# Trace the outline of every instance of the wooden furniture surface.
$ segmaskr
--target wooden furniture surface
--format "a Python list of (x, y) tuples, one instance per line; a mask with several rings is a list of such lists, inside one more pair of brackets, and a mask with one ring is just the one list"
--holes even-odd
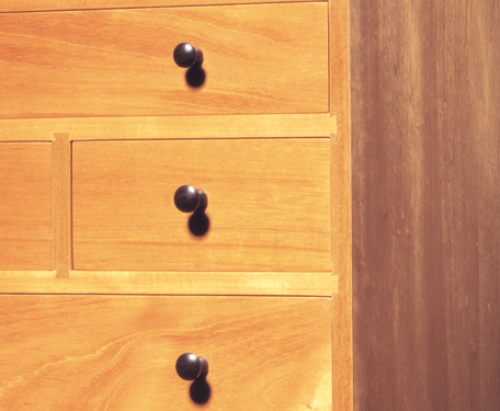
[[(191, 382), (178, 377), (173, 365), (187, 347), (195, 353), (209, 359), (207, 382), (212, 392), (206, 408), (211, 409), (269, 410), (308, 409), (331, 410), (331, 306), (328, 298), (303, 299), (299, 298), (186, 297), (68, 296), (0, 296), (2, 311), (0, 318), (0, 408), (27, 411), (41, 409), (59, 411), (71, 409), (77, 410), (196, 409), (201, 407), (189, 399)], [(202, 396), (202, 392), (195, 391), (195, 395)]]
[[(200, 408), (189, 395), (189, 384), (175, 375), (174, 364), (178, 355), (190, 350), (209, 359), (211, 395), (203, 409), (228, 409), (352, 411), (351, 221), (348, 14), (348, 2), (285, 2), (245, 4), (215, 1), (79, 1), (4, 1), (0, 6), (0, 148), (20, 146), (23, 154), (12, 154), (8, 170), (22, 167), (22, 174), (6, 173), (0, 177), (1, 197), (12, 187), (44, 198), (28, 205), (18, 196), (6, 201), (0, 221), (10, 225), (10, 214), (27, 207), (28, 212), (42, 216), (43, 238), (48, 251), (39, 262), (19, 249), (8, 258), (22, 260), (22, 265), (0, 265), (0, 352), (0, 408), (51, 411), (73, 409), (89, 410), (182, 409)], [(173, 192), (181, 184), (194, 184), (209, 194), (210, 231), (198, 238), (187, 231), (188, 216), (174, 209)], [(185, 70), (174, 66), (172, 48), (187, 40), (204, 50), (206, 81), (201, 88), (186, 85)], [(42, 185), (28, 178), (35, 169)], [(35, 222), (25, 219), (27, 233)], [(18, 160), (28, 155), (28, 167)], [(27, 244), (40, 237), (30, 235)]]
[[(3, 118), (160, 115), (186, 114), (266, 113), (308, 113), (328, 111), (328, 28), (327, 3), (304, 3), (177, 8), (159, 8), (32, 13), (6, 13), (0, 15), (0, 47), (3, 51), (0, 67), (2, 73), (0, 109)], [(174, 48), (185, 41), (203, 50), (205, 83), (199, 88), (186, 88), (186, 70), (176, 66), (172, 56)]]
[(51, 145), (47, 142), (0, 142), (0, 245), (0, 270), (52, 270), (53, 226), (53, 185), (51, 169)]
[[(117, 9), (136, 9), (142, 7), (188, 6), (193, 5), (235, 4), (256, 3), (268, 3), (268, 0), (139, 0), (45, 0), (18, 0), (14, 1), (3, 1), (0, 5), (0, 12), (15, 12), (38, 11), (94, 10)], [(316, 1), (314, 0), (277, 0), (272, 3), (285, 2), (293, 2)]]
[(500, 12), (498, 0), (431, 0), (426, 1), (352, 0), (351, 7), (353, 211), (354, 390), (356, 411), (402, 410), (497, 411), (500, 403), (500, 115)]
[[(72, 142), (72, 201), (74, 270), (139, 271), (243, 271), (330, 272), (330, 205), (329, 140), (311, 139), (230, 139)], [(209, 198), (206, 213), (210, 227), (207, 234), (197, 238), (188, 230), (189, 215), (176, 210), (173, 200), (174, 191), (185, 183), (206, 191)]]

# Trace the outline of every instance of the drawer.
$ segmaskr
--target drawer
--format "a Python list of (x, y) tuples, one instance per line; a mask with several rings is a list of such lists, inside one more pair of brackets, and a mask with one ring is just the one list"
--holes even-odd
[[(64, 0), (64, 3), (59, 0), (3, 0), (0, 4), (0, 12), (38, 11), (65, 10), (100, 9), (118, 8), (149, 7), (177, 6), (221, 4), (246, 3), (264, 3), (268, 0), (139, 0)], [(289, 0), (278, 0), (275, 2), (285, 2)], [(293, 1), (305, 1), (303, 0), (290, 0)]]
[(53, 213), (52, 208), (53, 189), (52, 184), (51, 155), (51, 142), (0, 142), (0, 270), (52, 270)]
[[(328, 272), (330, 268), (330, 147), (328, 138), (266, 139), (139, 140), (127, 141), (75, 141), (72, 145), (72, 187), (74, 268), (78, 270), (149, 271), (267, 271)], [(175, 207), (173, 196), (177, 188), (188, 183), (208, 195), (208, 207), (205, 214), (210, 224), (204, 236), (193, 235), (189, 228), (190, 215), (181, 212)]]
[[(0, 116), (4, 118), (82, 116), (117, 116), (242, 113), (307, 113), (328, 111), (328, 25), (327, 2), (204, 7), (134, 9), (0, 14), (0, 95)], [(204, 51), (204, 83), (199, 87), (190, 87), (186, 81), (186, 70), (176, 66), (172, 58), (174, 48), (181, 42), (188, 42)]]
[[(300, 409), (331, 410), (332, 398), (331, 337), (331, 301), (327, 298), (151, 297), (55, 296), (4, 296), (0, 297), (0, 409), (21, 411), (114, 410), (121, 411), (134, 410), (199, 409), (192, 399), (205, 403), (209, 410), (295, 410)], [(207, 359), (210, 368), (205, 384), (199, 380), (193, 384), (178, 377), (175, 368), (177, 357), (186, 352), (192, 352)]]

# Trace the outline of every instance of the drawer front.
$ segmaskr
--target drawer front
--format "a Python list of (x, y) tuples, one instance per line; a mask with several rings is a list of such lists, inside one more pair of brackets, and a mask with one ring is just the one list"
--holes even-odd
[(53, 226), (52, 196), (51, 142), (29, 142), (24, 143), (0, 142), (0, 270), (52, 270), (52, 252)]
[[(330, 270), (330, 195), (329, 138), (292, 139), (231, 139), (120, 141), (73, 141), (72, 154), (72, 179), (74, 269), (79, 270), (158, 271), (275, 271), (326, 272)], [(176, 189), (185, 184), (204, 190), (209, 198), (206, 216), (210, 222), (208, 232), (203, 236), (193, 236), (188, 227), (190, 216), (177, 210), (172, 197)]]
[(0, 409), (24, 411), (42, 410), (51, 411), (83, 410), (87, 411), (110, 410), (178, 410), (199, 409), (190, 396), (190, 382), (178, 378), (175, 369), (176, 358), (183, 353), (192, 352), (206, 358), (210, 367), (207, 380), (211, 395), (193, 397), (204, 401), (209, 410), (295, 410), (300, 409), (331, 410), (331, 306), (329, 298), (144, 297), (38, 296), (0, 296)]
[[(0, 14), (0, 95), (0, 116), (4, 118), (77, 116), (110, 116), (241, 113), (296, 113), (328, 111), (328, 32), (327, 3), (274, 4), (179, 8), (132, 9), (68, 12), (24, 13)], [(183, 42), (191, 43), (204, 51), (205, 81), (201, 87), (193, 88), (186, 84), (186, 70), (176, 66), (172, 57), (175, 46)]]
[[(64, 3), (59, 0), (3, 0), (0, 3), (0, 12), (32, 11), (69, 10), (96, 9), (122, 8), (147, 7), (175, 6), (186, 5), (199, 5), (203, 4), (210, 5), (218, 4), (249, 3), (264, 3), (269, 0), (139, 0), (64, 0)], [(290, 0), (277, 0), (276, 2), (286, 2)], [(305, 1), (303, 0), (292, 0), (290, 1)]]

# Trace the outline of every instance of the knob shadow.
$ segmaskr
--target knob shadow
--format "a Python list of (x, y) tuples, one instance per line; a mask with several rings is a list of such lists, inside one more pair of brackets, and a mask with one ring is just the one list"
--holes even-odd
[(205, 377), (201, 377), (194, 380), (190, 388), (190, 397), (193, 402), (198, 405), (202, 405), (206, 404), (209, 400), (211, 395), (211, 388), (207, 381)]
[(186, 72), (185, 78), (188, 85), (193, 88), (199, 88), (203, 86), (205, 82), (206, 78), (206, 74), (200, 63), (196, 63), (189, 68)]
[(191, 234), (197, 237), (202, 237), (206, 235), (210, 228), (210, 221), (204, 210), (196, 210), (190, 217), (188, 222), (188, 226)]

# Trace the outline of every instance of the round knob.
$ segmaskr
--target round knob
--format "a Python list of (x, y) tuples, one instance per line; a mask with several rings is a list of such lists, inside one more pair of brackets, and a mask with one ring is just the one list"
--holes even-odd
[(203, 211), (207, 208), (208, 199), (206, 194), (204, 191), (196, 189), (192, 186), (188, 185), (183, 185), (177, 189), (174, 195), (174, 202), (176, 206), (180, 211), (188, 213), (198, 211)]
[(205, 378), (208, 373), (208, 364), (207, 360), (203, 357), (199, 357), (194, 354), (190, 353), (184, 353), (177, 359), (176, 364), (176, 369), (177, 373), (182, 379), (187, 380), (195, 380), (201, 377)]
[(201, 65), (203, 61), (203, 53), (200, 49), (195, 47), (188, 43), (181, 43), (175, 47), (173, 54), (174, 61), (179, 67), (186, 68), (192, 67), (196, 63)]

